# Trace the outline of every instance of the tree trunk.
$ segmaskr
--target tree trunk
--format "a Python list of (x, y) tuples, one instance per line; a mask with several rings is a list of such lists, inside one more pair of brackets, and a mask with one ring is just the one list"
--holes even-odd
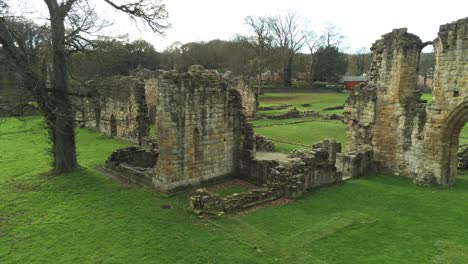
[(257, 81), (258, 85), (257, 94), (263, 95), (261, 94), (263, 94), (263, 85), (262, 74), (258, 74), (257, 77)]
[(317, 54), (311, 54), (311, 61), (309, 75), (309, 81), (311, 86), (312, 86), (315, 80), (316, 71), (318, 63), (319, 63), (319, 58), (320, 60), (319, 54), (315, 53)]
[(69, 90), (69, 72), (67, 62), (65, 47), (65, 38), (64, 15), (57, 12), (51, 16), (51, 27), (53, 58), (53, 87), (54, 91), (51, 96), (52, 103), (55, 108), (54, 111), (56, 116), (55, 120), (53, 138), (54, 173), (60, 173), (68, 172), (79, 168), (76, 156), (75, 135), (74, 133), (75, 123), (74, 114), (68, 94)]
[(286, 66), (284, 69), (283, 76), (284, 74), (284, 84), (286, 87), (291, 88), (292, 86), (292, 69), (293, 57), (294, 56), (290, 55), (287, 60)]

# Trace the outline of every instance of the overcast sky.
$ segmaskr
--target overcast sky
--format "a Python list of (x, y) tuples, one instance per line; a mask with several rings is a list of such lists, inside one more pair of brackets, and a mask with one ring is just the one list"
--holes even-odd
[[(108, 19), (114, 21), (114, 25), (111, 30), (112, 34), (120, 35), (129, 33), (131, 40), (138, 39), (144, 39), (152, 43), (160, 51), (174, 42), (179, 41), (183, 43), (194, 41), (205, 41), (213, 39), (230, 39), (236, 34), (250, 34), (249, 28), (244, 24), (244, 18), (249, 15), (254, 16), (272, 15), (285, 13), (289, 10), (297, 12), (301, 16), (309, 21), (310, 30), (320, 33), (326, 24), (335, 24), (346, 37), (345, 45), (348, 52), (352, 52), (362, 47), (369, 48), (374, 41), (394, 28), (407, 27), (409, 32), (420, 36), (423, 41), (434, 40), (437, 36), (439, 25), (451, 22), (459, 19), (468, 16), (468, 0), (445, 0), (441, 1), (427, 0), (389, 0), (385, 1), (353, 0), (248, 0), (163, 0), (167, 7), (172, 28), (168, 29), (164, 37), (155, 35), (141, 27), (137, 27), (122, 14), (108, 10), (102, 0), (89, 0), (96, 5), (98, 12)], [(36, 11), (29, 16), (44, 17), (45, 5), (42, 0), (10, 0), (10, 3), (20, 1), (24, 3), (18, 9)]]

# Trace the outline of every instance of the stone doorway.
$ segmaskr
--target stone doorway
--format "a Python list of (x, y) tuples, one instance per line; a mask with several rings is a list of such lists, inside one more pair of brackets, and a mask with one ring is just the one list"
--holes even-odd
[(117, 136), (117, 121), (115, 116), (113, 115), (111, 115), (110, 120), (110, 135), (113, 137)]
[(462, 130), (468, 122), (468, 102), (464, 102), (453, 111), (447, 119), (443, 133), (441, 136), (443, 150), (441, 153), (443, 162), (442, 165), (442, 173), (440, 181), (443, 184), (451, 185), (455, 182), (455, 178), (457, 174), (458, 160), (457, 156), (460, 140), (460, 135)]

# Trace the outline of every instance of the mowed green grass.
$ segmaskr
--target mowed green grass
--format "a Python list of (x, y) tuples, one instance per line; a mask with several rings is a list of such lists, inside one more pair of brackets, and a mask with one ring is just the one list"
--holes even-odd
[(268, 138), (274, 141), (277, 153), (278, 152), (288, 153), (295, 149), (310, 149), (311, 145), (325, 139), (334, 139), (341, 143), (344, 148), (346, 141), (345, 125), (340, 121), (315, 119), (303, 119), (301, 123), (289, 123), (285, 120), (268, 120), (269, 122), (264, 122), (267, 120), (259, 120), (253, 122), (255, 133), (266, 136)]
[[(309, 148), (314, 143), (328, 138), (335, 139), (345, 145), (345, 126), (339, 121), (331, 121), (309, 118), (295, 118), (297, 119), (277, 120), (270, 120), (260, 119), (252, 122), (256, 133), (263, 135), (274, 141), (277, 152), (288, 153), (295, 149)], [(260, 117), (267, 115), (278, 114), (286, 112), (293, 108), (303, 111), (316, 111), (322, 114), (337, 114), (342, 115), (343, 110), (322, 111), (325, 107), (344, 105), (349, 93), (270, 93), (260, 96), (260, 106), (270, 106), (287, 104), (292, 106), (286, 109), (278, 110), (258, 111)], [(303, 104), (311, 104), (307, 107), (300, 106)]]
[(48, 176), (50, 158), (46, 154), (46, 135), (39, 119), (35, 118), (24, 123), (15, 119), (8, 119), (0, 124), (0, 263), (468, 263), (468, 213), (466, 209), (468, 198), (468, 172), (458, 177), (456, 186), (449, 188), (443, 187), (423, 188), (415, 186), (408, 178), (378, 175), (348, 181), (339, 185), (308, 193), (305, 197), (281, 206), (263, 208), (251, 213), (235, 216), (200, 219), (188, 211), (188, 196), (184, 193), (169, 197), (150, 190), (123, 186), (96, 171), (95, 166), (103, 163), (112, 150), (127, 144), (83, 129), (76, 132), (80, 164), (84, 167), (80, 171), (58, 176)]
[[(265, 136), (274, 141), (276, 148), (278, 152), (288, 153), (295, 149), (309, 148), (312, 144), (325, 139), (334, 139), (341, 143), (344, 150), (346, 146), (346, 126), (340, 121), (325, 120), (310, 118), (296, 118), (281, 120), (260, 119), (252, 121), (256, 133)], [(260, 106), (291, 104), (299, 110), (309, 110), (320, 111), (324, 108), (330, 106), (343, 105), (349, 93), (270, 93), (260, 97)], [(460, 144), (468, 144), (468, 125), (466, 125), (460, 135)], [(260, 116), (267, 114), (276, 114), (288, 111), (289, 110), (276, 110), (274, 111), (260, 111)], [(432, 95), (424, 92), (422, 99), (432, 102)], [(333, 111), (322, 111), (322, 114), (327, 113), (333, 113), (342, 114), (342, 110), (335, 110)], [(300, 107), (304, 103), (310, 103), (312, 107)]]
[[(0, 263), (251, 263), (468, 263), (468, 231), (466, 203), (468, 199), (468, 173), (461, 174), (453, 188), (436, 187), (422, 188), (413, 185), (410, 180), (402, 177), (376, 175), (362, 179), (348, 181), (338, 186), (322, 189), (284, 206), (264, 208), (246, 215), (209, 219), (200, 219), (187, 211), (188, 199), (186, 192), (169, 197), (148, 189), (123, 186), (96, 171), (95, 167), (103, 162), (114, 149), (129, 145), (125, 142), (108, 138), (86, 130), (77, 130), (77, 142), (81, 171), (59, 176), (48, 176), (50, 160), (47, 154), (48, 149), (45, 130), (40, 118), (29, 118), (23, 122), (16, 119), (0, 120)], [(291, 119), (287, 120), (258, 120), (254, 122), (256, 132), (286, 143), (275, 142), (279, 151), (286, 152), (309, 145), (326, 138), (334, 138), (344, 144), (344, 126), (341, 122), (312, 119)], [(460, 134), (460, 144), (468, 144), (468, 125)], [(337, 98), (327, 100), (332, 105), (343, 99), (341, 94), (335, 94)], [(223, 195), (241, 190), (224, 190)], [(317, 98), (317, 102), (325, 99)]]
[[(258, 115), (261, 116), (277, 114), (283, 113), (288, 111), (294, 108), (301, 111), (322, 111), (322, 109), (326, 107), (344, 105), (345, 101), (349, 94), (350, 93), (342, 93), (270, 93), (259, 96), (260, 103), (260, 107), (266, 106), (291, 105), (293, 106), (286, 108), (288, 109), (277, 110), (259, 111)], [(331, 113), (340, 114), (344, 111), (341, 110), (333, 110), (331, 111), (325, 111), (322, 113), (326, 113), (333, 114)], [(310, 104), (310, 106), (305, 107), (301, 104)]]

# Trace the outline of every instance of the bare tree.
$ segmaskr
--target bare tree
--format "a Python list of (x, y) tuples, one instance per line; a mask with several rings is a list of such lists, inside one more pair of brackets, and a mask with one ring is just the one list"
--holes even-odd
[(344, 40), (344, 37), (334, 25), (328, 25), (320, 36), (318, 36), (313, 33), (310, 34), (307, 40), (307, 45), (309, 49), (310, 55), (309, 83), (312, 85), (315, 79), (316, 71), (321, 58), (321, 51), (331, 47), (338, 48), (340, 47)]
[[(27, 77), (33, 80), (37, 80), (37, 84), (30, 88), (42, 110), (47, 122), (52, 143), (52, 150), (54, 161), (54, 173), (60, 173), (72, 171), (79, 167), (77, 162), (74, 130), (75, 126), (75, 119), (71, 103), (70, 78), (68, 63), (68, 55), (67, 42), (72, 46), (77, 46), (76, 40), (85, 40), (80, 34), (91, 28), (94, 12), (85, 12), (89, 17), (81, 17), (78, 5), (89, 6), (88, 0), (44, 0), (49, 12), (50, 26), (50, 33), (53, 67), (51, 81), (52, 86), (50, 90), (45, 83), (45, 77), (37, 65), (31, 64), (27, 54), (27, 50), (17, 45), (15, 35), (10, 31), (7, 20), (4, 16), (0, 17), (0, 42), (8, 54), (23, 71)], [(113, 8), (125, 13), (133, 20), (140, 19), (156, 33), (160, 34), (170, 25), (163, 23), (167, 18), (167, 13), (164, 5), (159, 1), (145, 0), (123, 1), (119, 4), (110, 0), (102, 0)], [(77, 27), (66, 28), (67, 20)], [(0, 5), (6, 1), (1, 0)], [(75, 23), (80, 21), (83, 23)]]
[(262, 78), (262, 74), (265, 70), (267, 68), (268, 58), (271, 52), (272, 42), (271, 31), (270, 33), (268, 19), (264, 17), (253, 17), (249, 16), (245, 18), (245, 23), (250, 26), (254, 33), (252, 36), (246, 38), (246, 41), (255, 52), (255, 58), (253, 62), (255, 69), (259, 86), (259, 91), (261, 92), (263, 84)]
[(272, 40), (273, 47), (279, 51), (282, 61), (283, 77), (284, 86), (291, 87), (292, 81), (292, 69), (294, 58), (298, 51), (300, 51), (306, 43), (309, 34), (306, 27), (306, 23), (294, 12), (288, 12), (285, 16), (280, 15), (274, 16), (268, 18), (268, 24)]

